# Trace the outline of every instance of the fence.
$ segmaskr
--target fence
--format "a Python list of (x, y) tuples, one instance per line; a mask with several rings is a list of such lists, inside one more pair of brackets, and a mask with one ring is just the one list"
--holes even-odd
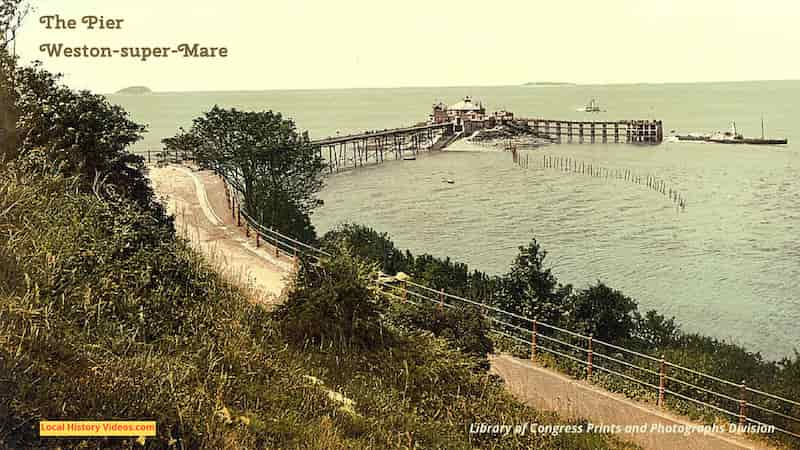
[(318, 258), (324, 256), (332, 256), (328, 252), (311, 246), (279, 232), (270, 227), (264, 227), (242, 208), (243, 202), (241, 193), (231, 188), (232, 184), (225, 173), (219, 170), (214, 170), (215, 174), (223, 180), (226, 199), (233, 218), (239, 227), (244, 226), (246, 237), (254, 237), (257, 249), (265, 242), (274, 248), (275, 256), (279, 257), (282, 252), (286, 255), (296, 258), (303, 255)]
[(148, 164), (180, 163), (184, 161), (193, 161), (194, 159), (192, 153), (187, 151), (171, 150), (165, 150), (167, 149), (159, 150), (145, 149), (143, 150), (136, 150), (129, 152), (135, 155), (142, 157), (145, 163)]
[[(642, 386), (655, 397), (657, 406), (665, 407), (671, 398), (688, 403), (699, 409), (726, 416), (742, 431), (773, 429), (789, 437), (800, 439), (800, 402), (751, 387), (744, 380), (738, 383), (695, 370), (667, 360), (664, 356), (653, 356), (517, 314), (408, 280), (382, 274), (376, 281), (383, 295), (400, 301), (419, 306), (429, 303), (440, 310), (464, 307), (477, 308), (491, 325), (491, 330), (528, 348), (531, 359), (535, 360), (543, 352), (582, 371), (586, 380), (591, 382), (598, 372)], [(306, 256), (315, 259), (332, 256), (328, 252), (301, 242), (260, 224), (242, 209), (241, 194), (232, 189), (226, 174), (220, 171), (214, 172), (223, 179), (230, 210), (239, 227), (244, 226), (246, 235), (255, 239), (258, 247), (262, 240), (272, 245), (277, 255), (281, 252), (294, 257)]]
[(668, 394), (675, 398), (729, 417), (742, 430), (773, 426), (775, 430), (795, 438), (800, 438), (798, 431), (800, 423), (800, 402), (795, 401), (747, 386), (745, 381), (737, 383), (711, 375), (668, 361), (663, 355), (659, 357), (645, 354), (546, 323), (532, 319), (485, 304), (406, 280), (389, 281), (382, 279), (377, 282), (385, 289), (385, 294), (397, 300), (419, 305), (428, 303), (441, 309), (468, 306), (478, 308), (490, 323), (493, 331), (527, 347), (533, 360), (543, 351), (582, 368), (586, 379), (591, 381), (596, 372), (605, 373), (639, 385), (651, 390), (658, 406), (665, 406)]

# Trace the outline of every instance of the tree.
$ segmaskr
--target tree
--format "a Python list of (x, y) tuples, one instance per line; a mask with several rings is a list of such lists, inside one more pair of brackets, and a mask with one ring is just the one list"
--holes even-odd
[(340, 242), (345, 242), (354, 254), (369, 261), (378, 264), (382, 271), (391, 274), (409, 271), (409, 266), (404, 254), (395, 245), (387, 233), (381, 233), (369, 227), (362, 225), (347, 223), (339, 226), (325, 234), (321, 241), (324, 246), (333, 249)]
[(30, 10), (30, 6), (20, 0), (1, 0), (0, 5), (0, 163), (14, 159), (17, 155), (17, 141), (16, 124), (18, 117), (18, 113), (15, 107), (16, 99), (14, 95), (14, 81), (13, 76), (15, 69), (14, 44), (17, 32), (24, 18)]
[(14, 159), (17, 155), (16, 125), (18, 114), (14, 105), (16, 104), (13, 94), (13, 83), (12, 78), (14, 70), (14, 60), (2, 49), (0, 49), (0, 164), (7, 161)]
[(96, 190), (99, 185), (126, 196), (147, 207), (156, 207), (152, 190), (144, 174), (145, 168), (144, 159), (127, 151), (129, 145), (141, 139), (145, 127), (130, 120), (128, 113), (119, 106), (110, 104), (103, 96), (86, 91), (76, 92), (60, 84), (60, 75), (54, 75), (41, 68), (40, 62), (31, 66), (18, 68), (14, 75), (18, 95), (16, 106), (19, 116), (17, 127), (20, 150), (22, 154), (34, 151), (44, 151), (48, 159), (59, 165), (64, 173), (81, 175), (84, 187)]
[(636, 326), (635, 317), (637, 306), (636, 302), (619, 291), (611, 288), (598, 281), (596, 285), (581, 290), (569, 298), (569, 313), (568, 323), (571, 328), (584, 334), (590, 334), (601, 340), (620, 343), (624, 340), (630, 339)]
[(214, 107), (201, 117), (194, 120), (191, 131), (163, 141), (167, 146), (195, 144), (194, 154), (199, 163), (225, 172), (244, 197), (246, 211), (258, 221), (302, 240), (315, 240), (315, 233), (308, 217), (314, 209), (323, 203), (315, 196), (322, 187), (323, 159), (312, 145), (307, 133), (300, 133), (293, 121), (271, 111), (252, 112)]
[(30, 5), (22, 0), (0, 0), (0, 50), (8, 51), (10, 45), (12, 48), (11, 54), (14, 53), (13, 48), (16, 38), (17, 32), (21, 26), (22, 22), (31, 9)]
[(634, 312), (634, 318), (636, 325), (635, 337), (645, 350), (656, 350), (661, 349), (674, 343), (681, 335), (680, 328), (676, 323), (674, 317), (668, 319), (654, 310), (648, 310), (643, 318), (638, 312)]
[(539, 247), (537, 242), (534, 238), (527, 247), (520, 247), (518, 255), (510, 271), (499, 283), (499, 290), (492, 301), (501, 308), (511, 312), (553, 324), (559, 323), (565, 310), (565, 302), (572, 289), (570, 285), (561, 285), (549, 268), (545, 268), (544, 262), (547, 253)]

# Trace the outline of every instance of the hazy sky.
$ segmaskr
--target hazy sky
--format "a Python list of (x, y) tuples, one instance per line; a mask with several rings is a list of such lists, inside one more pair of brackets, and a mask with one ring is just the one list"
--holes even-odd
[[(25, 60), (41, 59), (49, 70), (66, 73), (69, 85), (107, 93), (131, 85), (146, 85), (158, 91), (279, 89), (520, 84), (529, 81), (564, 81), (585, 83), (667, 82), (774, 79), (800, 79), (799, 1), (793, 0), (620, 0), (496, 1), (404, 0), (400, 1), (330, 0), (137, 0), (133, 1), (85, 0), (32, 0), (37, 9), (26, 22), (17, 49)], [(200, 60), (186, 59), (176, 56), (144, 62), (132, 59), (50, 58), (38, 50), (43, 43), (61, 43), (71, 46), (177, 46), (182, 43), (229, 47), (229, 58)], [(38, 17), (53, 14), (78, 20), (86, 14), (124, 19), (122, 30), (55, 30), (45, 30)]]

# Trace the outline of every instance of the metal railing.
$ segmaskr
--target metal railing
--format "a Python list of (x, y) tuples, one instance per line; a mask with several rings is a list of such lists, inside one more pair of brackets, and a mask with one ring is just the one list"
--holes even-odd
[(331, 254), (321, 249), (316, 248), (279, 232), (270, 227), (263, 226), (249, 214), (243, 206), (244, 202), (242, 194), (237, 190), (231, 187), (233, 185), (224, 172), (216, 169), (214, 173), (222, 179), (228, 207), (238, 227), (245, 227), (245, 236), (254, 238), (256, 247), (260, 249), (261, 243), (267, 243), (274, 248), (275, 256), (279, 257), (281, 253), (296, 258), (300, 256), (307, 256), (317, 259), (323, 256), (331, 256)]
[[(726, 416), (742, 430), (752, 426), (773, 427), (777, 431), (800, 440), (800, 402), (750, 387), (744, 381), (738, 383), (670, 362), (662, 355), (658, 357), (639, 352), (547, 323), (526, 317), (486, 304), (438, 290), (407, 280), (388, 280), (385, 275), (378, 282), (385, 294), (391, 298), (417, 305), (431, 304), (440, 309), (468, 306), (477, 308), (489, 322), (493, 331), (515, 342), (526, 346), (533, 361), (543, 352), (581, 368), (587, 381), (592, 381), (595, 372), (601, 372), (639, 385), (652, 392), (658, 406), (665, 407), (668, 395), (702, 409)], [(778, 425), (779, 419), (785, 423)]]
[[(582, 369), (587, 380), (591, 382), (596, 370), (644, 387), (654, 394), (657, 406), (664, 407), (668, 395), (697, 407), (732, 418), (732, 422), (743, 428), (749, 424), (770, 428), (789, 436), (800, 440), (800, 402), (748, 386), (745, 381), (738, 383), (699, 371), (667, 360), (664, 355), (656, 356), (646, 354), (547, 323), (476, 301), (394, 276), (382, 274), (376, 281), (381, 293), (390, 298), (418, 306), (429, 304), (437, 306), (438, 310), (466, 307), (477, 308), (491, 325), (491, 330), (513, 341), (528, 347), (531, 359), (535, 360), (542, 351)], [(238, 227), (245, 227), (246, 236), (255, 238), (257, 248), (263, 240), (273, 246), (277, 256), (282, 252), (295, 258), (302, 255), (318, 260), (322, 257), (332, 257), (330, 253), (297, 240), (260, 224), (242, 208), (242, 197), (222, 171), (214, 171), (224, 182), (229, 209)], [(783, 422), (779, 427), (777, 417)]]

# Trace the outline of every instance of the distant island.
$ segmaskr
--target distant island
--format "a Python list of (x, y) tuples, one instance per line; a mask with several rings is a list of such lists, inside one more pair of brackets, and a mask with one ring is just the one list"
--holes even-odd
[(575, 83), (561, 82), (529, 82), (522, 85), (525, 86), (572, 86), (576, 85)]
[(136, 95), (149, 94), (153, 91), (147, 87), (143, 86), (131, 86), (133, 87), (128, 87), (120, 90), (115, 93), (118, 94), (127, 94)]

